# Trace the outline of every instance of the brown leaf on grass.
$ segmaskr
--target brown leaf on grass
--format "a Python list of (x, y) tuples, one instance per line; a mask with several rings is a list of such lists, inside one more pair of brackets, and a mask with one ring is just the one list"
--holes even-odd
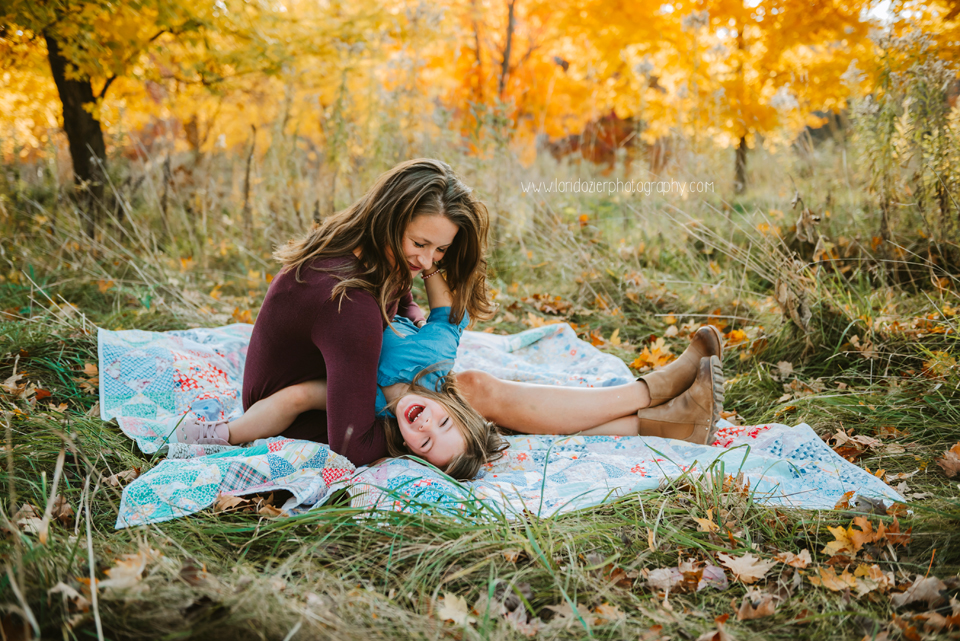
[(794, 554), (790, 552), (782, 552), (774, 557), (774, 560), (789, 566), (800, 569), (803, 569), (807, 567), (812, 563), (812, 559), (810, 553), (806, 548), (798, 554)]
[(935, 576), (925, 577), (917, 575), (915, 582), (902, 593), (891, 594), (889, 599), (898, 607), (902, 607), (905, 605), (918, 601), (926, 601), (930, 608), (944, 600), (939, 593), (947, 588), (946, 584)]
[(872, 565), (862, 564), (853, 572), (857, 582), (857, 592), (859, 597), (871, 591), (878, 590), (884, 593), (895, 585), (894, 577), (892, 572), (884, 573), (877, 564)]
[[(82, 622), (90, 611), (91, 601), (72, 587), (62, 582), (58, 582), (55, 586), (47, 591), (48, 596), (56, 594), (61, 594), (64, 605), (68, 615), (66, 626), (68, 630), (72, 630), (76, 626)], [(7, 638), (11, 638), (8, 634)]]
[(79, 383), (80, 388), (87, 393), (94, 394), (96, 393), (99, 386), (99, 374), (97, 366), (93, 363), (85, 363), (84, 366), (83, 373), (87, 378), (74, 378), (73, 381)]
[(808, 576), (808, 580), (814, 585), (823, 587), (829, 590), (839, 592), (849, 589), (854, 590), (857, 586), (856, 578), (845, 569), (839, 577), (832, 567), (821, 568), (817, 568), (819, 575), (814, 575)]
[(597, 606), (593, 611), (596, 616), (595, 622), (599, 624), (619, 622), (626, 619), (626, 614), (615, 604), (604, 603)]
[(696, 641), (733, 641), (733, 637), (724, 629), (724, 625), (729, 617), (729, 614), (725, 614), (715, 618), (714, 622), (717, 626), (715, 630), (709, 631), (699, 636)]
[(508, 562), (512, 563), (516, 563), (524, 552), (522, 549), (516, 548), (505, 550), (504, 549), (501, 553)]
[(667, 568), (660, 568), (650, 571), (646, 583), (647, 587), (654, 591), (663, 592), (671, 591), (683, 582), (683, 576), (678, 568), (669, 567)]
[(504, 616), (504, 619), (516, 630), (521, 634), (529, 638), (535, 637), (539, 632), (543, 622), (538, 618), (530, 618), (524, 608), (517, 608)]
[(858, 526), (859, 530), (854, 529), (851, 527), (848, 531), (850, 539), (854, 546), (854, 552), (858, 552), (864, 545), (871, 543), (877, 540), (877, 533), (874, 532), (872, 523), (865, 516), (858, 516), (853, 519), (853, 525)]
[(947, 477), (952, 478), (956, 476), (960, 471), (960, 443), (957, 443), (944, 453), (942, 457), (935, 462), (943, 469)]
[(839, 501), (834, 505), (834, 510), (843, 510), (850, 509), (850, 500), (855, 496), (855, 491), (852, 490), (844, 493)]
[(773, 595), (754, 590), (749, 592), (745, 595), (741, 604), (737, 612), (737, 620), (742, 621), (763, 618), (775, 614), (775, 599)]
[(437, 610), (437, 616), (443, 621), (450, 621), (459, 625), (467, 625), (473, 618), (469, 613), (468, 607), (466, 601), (461, 597), (445, 591), (441, 601), (441, 606)]
[(203, 564), (198, 566), (194, 560), (187, 560), (182, 566), (179, 573), (180, 578), (190, 585), (195, 587), (203, 584), (207, 581), (208, 575)]
[(775, 561), (764, 561), (750, 553), (738, 558), (721, 553), (716, 554), (723, 565), (730, 569), (738, 580), (746, 584), (754, 583), (756, 581), (763, 578), (767, 573), (777, 562)]
[(115, 561), (115, 565), (105, 571), (109, 578), (103, 581), (98, 581), (99, 588), (126, 589), (135, 587), (142, 581), (142, 575), (148, 564), (160, 558), (160, 553), (148, 547), (143, 547), (135, 554), (125, 554)]
[(948, 623), (948, 618), (934, 611), (927, 611), (929, 612), (915, 614), (913, 617), (914, 621), (919, 620), (923, 622), (924, 631), (930, 633), (934, 633), (942, 631), (944, 627), (953, 627)]
[(880, 525), (884, 530), (884, 538), (893, 545), (897, 545), (906, 546), (911, 540), (912, 527), (905, 532), (901, 532), (898, 518), (894, 516), (893, 521), (889, 527), (883, 527), (884, 523)]
[(713, 513), (712, 509), (707, 509), (706, 518), (693, 517), (698, 524), (698, 528), (697, 531), (711, 533), (719, 530), (719, 525), (713, 521)]
[(57, 494), (53, 501), (51, 513), (52, 518), (56, 519), (64, 525), (68, 525), (73, 520), (75, 513), (69, 502), (61, 495)]
[(265, 503), (258, 509), (257, 513), (261, 515), (265, 516), (269, 518), (275, 518), (281, 516), (286, 516), (286, 513), (279, 508), (269, 504)]
[(214, 512), (218, 513), (230, 510), (250, 502), (248, 499), (236, 496), (221, 494), (219, 494), (214, 504)]
[(42, 520), (39, 516), (35, 508), (29, 503), (24, 503), (13, 516), (13, 523), (21, 530), (29, 534), (36, 534), (40, 532), (42, 524)]
[(922, 637), (917, 631), (915, 626), (911, 626), (907, 621), (897, 615), (893, 615), (892, 622), (899, 627), (903, 637), (910, 641), (921, 641)]
[(697, 591), (703, 590), (707, 587), (713, 587), (718, 590), (726, 590), (729, 586), (727, 578), (723, 570), (717, 566), (707, 563), (703, 570), (701, 578), (697, 587)]
[(134, 480), (140, 475), (140, 468), (134, 468), (132, 469), (122, 471), (103, 479), (104, 484), (114, 487), (121, 486)]

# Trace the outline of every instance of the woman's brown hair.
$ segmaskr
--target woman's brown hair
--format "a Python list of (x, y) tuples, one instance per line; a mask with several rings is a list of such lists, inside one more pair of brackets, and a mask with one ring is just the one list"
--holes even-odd
[[(360, 249), (359, 270), (350, 264), (330, 270), (340, 281), (333, 289), (332, 296), (342, 299), (351, 287), (370, 292), (378, 302), (385, 321), (390, 322), (386, 311), (391, 302), (412, 286), (412, 273), (400, 265), (403, 261), (402, 241), (404, 232), (411, 221), (419, 215), (443, 215), (458, 227), (458, 232), (438, 265), (446, 271), (446, 280), (454, 295), (450, 322), (459, 323), (466, 311), (472, 322), (491, 318), (493, 307), (487, 297), (485, 252), (489, 225), (487, 209), (445, 162), (432, 159), (416, 159), (401, 163), (380, 176), (370, 190), (348, 208), (328, 217), (301, 238), (292, 240), (273, 254), (284, 265), (283, 270), (295, 270), (297, 281), (301, 282), (300, 272), (305, 265), (315, 270), (314, 259), (353, 255), (355, 249)], [(389, 248), (399, 265), (391, 266), (387, 256)]]
[[(501, 436), (495, 423), (486, 420), (468, 403), (457, 387), (455, 374), (450, 372), (441, 379), (436, 390), (421, 386), (420, 381), (424, 375), (439, 368), (438, 364), (421, 371), (410, 384), (409, 393), (414, 393), (437, 402), (445, 408), (463, 436), (465, 443), (465, 450), (451, 460), (443, 471), (449, 476), (459, 481), (474, 480), (482, 465), (500, 459), (508, 445)], [(407, 448), (396, 419), (392, 417), (385, 420), (385, 433), (388, 451), (393, 458), (411, 454)], [(392, 411), (397, 401), (389, 404), (388, 408)]]

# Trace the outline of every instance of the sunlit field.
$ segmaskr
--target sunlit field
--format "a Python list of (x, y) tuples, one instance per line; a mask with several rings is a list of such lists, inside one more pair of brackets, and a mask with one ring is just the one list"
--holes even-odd
[[(960, 374), (957, 342), (960, 307), (960, 136), (956, 107), (956, 6), (893, 4), (878, 21), (867, 4), (747, 3), (648, 4), (483, 2), (349, 7), (322, 3), (109, 4), (86, 0), (61, 24), (66, 7), (16, 1), (0, 8), (0, 106), (0, 405), (4, 434), (0, 505), (2, 638), (201, 639), (421, 638), (838, 639), (955, 638), (960, 630), (960, 485)], [(278, 269), (273, 249), (359, 198), (383, 171), (417, 156), (447, 161), (486, 204), (491, 214), (488, 282), (497, 313), (472, 329), (504, 335), (562, 321), (587, 342), (623, 360), (638, 377), (676, 359), (700, 325), (713, 324), (724, 334), (725, 418), (739, 425), (807, 423), (839, 455), (889, 484), (907, 501), (887, 504), (851, 495), (827, 511), (764, 506), (734, 473), (692, 475), (568, 514), (507, 520), (467, 508), (462, 515), (362, 511), (341, 494), (308, 513), (288, 517), (274, 494), (222, 500), (196, 515), (138, 528), (114, 529), (122, 488), (160, 463), (98, 414), (97, 328), (159, 331), (252, 322)], [(50, 41), (59, 47), (73, 89), (59, 87)], [(64, 92), (87, 88), (90, 108), (70, 111)], [(98, 130), (76, 138), (78, 121)]]

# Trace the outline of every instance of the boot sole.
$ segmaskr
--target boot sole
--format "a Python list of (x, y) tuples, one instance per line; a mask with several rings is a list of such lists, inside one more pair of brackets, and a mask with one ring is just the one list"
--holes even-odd
[(710, 426), (705, 445), (712, 445), (715, 440), (718, 429), (717, 422), (721, 417), (721, 413), (723, 409), (724, 391), (724, 379), (722, 369), (722, 363), (719, 357), (715, 355), (710, 357), (713, 392), (713, 402)]

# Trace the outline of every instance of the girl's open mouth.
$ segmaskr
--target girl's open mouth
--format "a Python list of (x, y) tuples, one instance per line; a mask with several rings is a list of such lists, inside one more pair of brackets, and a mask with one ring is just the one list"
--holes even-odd
[(412, 424), (421, 413), (425, 409), (423, 405), (413, 405), (407, 409), (405, 413), (405, 417), (409, 424)]

